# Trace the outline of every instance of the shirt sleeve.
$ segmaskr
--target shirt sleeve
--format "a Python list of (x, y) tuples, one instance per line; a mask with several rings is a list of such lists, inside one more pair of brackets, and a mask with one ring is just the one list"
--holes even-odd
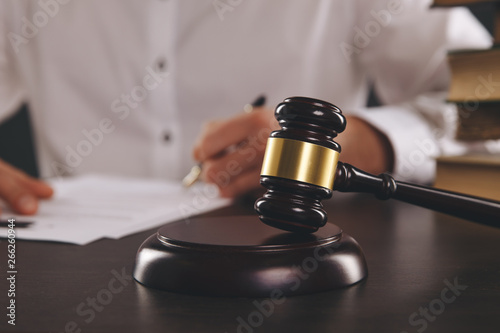
[(0, 4), (0, 123), (13, 114), (20, 106), (24, 99), (24, 95), (20, 78), (16, 71), (16, 62), (15, 60), (18, 55), (15, 51), (12, 43), (18, 38), (25, 38), (8, 28), (10, 20), (9, 17), (11, 3), (7, 1), (1, 1)]
[[(394, 160), (393, 174), (398, 179), (423, 183), (430, 183), (435, 177), (435, 157), (443, 153), (442, 143), (444, 138), (453, 136), (456, 121), (454, 105), (445, 104), (450, 77), (447, 61), (447, 51), (454, 49), (488, 48), (491, 44), (491, 36), (466, 8), (447, 9), (429, 8), (429, 0), (421, 1), (400, 1), (401, 8), (391, 11), (385, 6), (367, 11), (360, 23), (369, 42), (359, 53), (358, 60), (367, 73), (383, 106), (374, 108), (355, 110), (357, 116), (367, 121), (387, 136), (393, 148)], [(375, 21), (380, 29), (375, 28)]]

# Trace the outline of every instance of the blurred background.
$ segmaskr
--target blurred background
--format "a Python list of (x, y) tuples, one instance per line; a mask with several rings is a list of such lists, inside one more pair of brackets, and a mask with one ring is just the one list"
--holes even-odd
[[(0, 158), (13, 165), (23, 170), (33, 176), (38, 176), (38, 172), (34, 147), (33, 137), (32, 139), (29, 111), (29, 105), (23, 105), (15, 114), (6, 121), (0, 125)], [(494, 3), (482, 3), (474, 6), (470, 10), (484, 25), (492, 34), (494, 27)], [(367, 106), (375, 106), (379, 104), (376, 96), (372, 91), (367, 102)]]

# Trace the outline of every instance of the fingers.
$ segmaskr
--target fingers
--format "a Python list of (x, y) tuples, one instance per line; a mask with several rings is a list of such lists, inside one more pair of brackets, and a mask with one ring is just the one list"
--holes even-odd
[(36, 196), (28, 190), (19, 184), (14, 178), (4, 175), (0, 175), (0, 197), (4, 199), (13, 210), (19, 213), (24, 214), (30, 215), (35, 213), (38, 207), (38, 204)]
[(279, 128), (277, 121), (273, 118), (272, 110), (261, 109), (248, 114), (242, 114), (228, 120), (214, 122), (207, 124), (194, 151), (195, 158), (203, 163), (202, 172), (202, 178), (207, 182), (217, 184), (223, 197), (235, 197), (260, 187), (259, 183), (261, 167), (267, 140), (271, 131)]
[(50, 198), (53, 194), (53, 189), (46, 183), (37, 179), (28, 176), (25, 178), (21, 178), (19, 179), (20, 183), (37, 197), (40, 198)]
[(274, 119), (271, 110), (262, 108), (258, 108), (254, 112), (242, 114), (227, 120), (217, 121), (213, 121), (205, 125), (204, 129), (195, 146), (193, 151), (195, 159), (202, 162), (221, 154), (230, 147), (240, 144), (246, 140), (252, 135), (256, 135), (259, 131), (264, 130), (267, 134), (277, 127), (277, 123)]
[[(239, 194), (244, 190), (239, 188), (244, 184), (248, 184), (248, 191), (259, 185), (260, 170), (262, 163), (265, 147), (265, 142), (260, 142), (254, 138), (245, 144), (234, 151), (217, 158), (210, 159), (203, 163), (202, 174), (202, 179), (209, 183), (213, 183), (219, 186), (221, 194), (225, 193), (227, 197), (230, 193)], [(249, 183), (248, 173), (254, 173), (253, 184)]]
[(259, 181), (261, 168), (260, 165), (254, 165), (253, 167), (245, 169), (240, 169), (238, 174), (231, 175), (228, 171), (220, 171), (216, 173), (208, 172), (213, 177), (208, 177), (207, 182), (214, 183), (218, 186), (220, 194), (223, 197), (232, 198), (241, 196), (255, 189), (260, 187)]
[(261, 168), (257, 167), (247, 171), (235, 178), (233, 180), (227, 187), (220, 187), (220, 193), (222, 197), (231, 198), (239, 197), (255, 189), (260, 187), (259, 181)]
[(51, 187), (45, 183), (29, 176), (23, 172), (9, 165), (2, 161), (0, 161), (0, 198), (4, 199), (13, 210), (19, 213), (29, 215), (36, 213), (38, 206), (38, 198), (49, 198), (54, 193)]

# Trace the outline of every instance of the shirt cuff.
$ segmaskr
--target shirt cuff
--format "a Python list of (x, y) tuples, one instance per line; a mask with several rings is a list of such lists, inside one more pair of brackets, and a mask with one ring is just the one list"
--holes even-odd
[(407, 107), (397, 106), (383, 106), (358, 110), (350, 114), (366, 121), (386, 136), (392, 146), (394, 157), (393, 175), (397, 179), (403, 181), (415, 182), (425, 184), (429, 184), (434, 180), (436, 164), (435, 159), (439, 154), (439, 148), (432, 130), (423, 117)]

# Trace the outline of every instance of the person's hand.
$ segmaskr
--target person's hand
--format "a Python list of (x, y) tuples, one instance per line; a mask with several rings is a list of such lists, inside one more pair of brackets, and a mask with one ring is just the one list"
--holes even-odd
[(49, 185), (26, 174), (22, 171), (13, 167), (0, 159), (0, 199), (2, 199), (17, 213), (29, 215), (35, 214), (38, 208), (38, 200), (44, 198), (48, 198), (52, 196), (53, 190)]
[(386, 136), (371, 125), (365, 121), (359, 118), (351, 116), (346, 116), (347, 123), (346, 130), (333, 140), (341, 145), (341, 153), (339, 157), (340, 161), (351, 164), (356, 167), (370, 173), (377, 175), (384, 172), (388, 172), (392, 171), (394, 160), (392, 147)]
[[(270, 109), (261, 109), (255, 112), (240, 115), (231, 119), (220, 121), (214, 121), (206, 124), (203, 132), (194, 148), (194, 156), (196, 160), (203, 163), (202, 178), (207, 182), (217, 184), (220, 189), (221, 195), (227, 197), (236, 197), (259, 187), (260, 172), (266, 143), (270, 132), (280, 128)], [(343, 148), (339, 160), (353, 165), (361, 169), (374, 174), (391, 171), (393, 166), (393, 153), (391, 145), (386, 136), (368, 123), (357, 117), (347, 116), (347, 129), (335, 139)]]
[(206, 124), (198, 141), (194, 148), (194, 158), (203, 164), (201, 177), (204, 181), (215, 184), (219, 187), (221, 196), (226, 197), (237, 197), (245, 194), (259, 187), (260, 173), (267, 140), (271, 131), (276, 130), (280, 128), (272, 110), (264, 108), (256, 108), (252, 113), (243, 113), (230, 119), (210, 122)]

